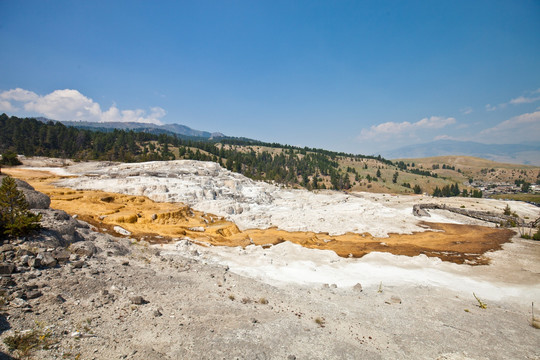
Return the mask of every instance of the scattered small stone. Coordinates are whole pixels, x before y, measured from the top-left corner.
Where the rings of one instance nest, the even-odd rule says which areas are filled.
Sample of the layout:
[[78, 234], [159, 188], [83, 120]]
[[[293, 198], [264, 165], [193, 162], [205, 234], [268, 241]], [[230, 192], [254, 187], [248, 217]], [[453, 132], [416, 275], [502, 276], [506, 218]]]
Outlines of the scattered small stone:
[[70, 252], [64, 249], [60, 250], [56, 250], [53, 252], [53, 256], [58, 262], [59, 263], [63, 264], [68, 262], [70, 258], [71, 254]]
[[287, 358], [287, 360], [296, 360], [296, 356], [294, 355], [289, 355]]
[[205, 228], [203, 227], [191, 227], [189, 228], [188, 229], [188, 230], [196, 232], [205, 232]]
[[13, 273], [16, 269], [15, 265], [11, 263], [0, 263], [0, 275], [9, 275]]
[[3, 288], [12, 287], [16, 285], [16, 283], [10, 275], [2, 275], [4, 276], [0, 276], [0, 288]]
[[364, 291], [363, 290], [362, 285], [359, 283], [357, 283], [357, 284], [353, 286], [353, 290], [360, 292]]
[[387, 304], [400, 304], [402, 303], [401, 299], [397, 296], [392, 296], [392, 297], [384, 302]]
[[24, 266], [28, 265], [29, 259], [30, 261], [30, 256], [28, 255], [24, 255], [20, 257], [18, 262], [20, 262], [18, 263]]
[[337, 285], [335, 284], [331, 284], [330, 287], [335, 289], [336, 287], [337, 289]]
[[35, 254], [33, 252], [26, 249], [22, 249], [20, 247], [17, 251], [17, 256], [21, 257], [26, 255], [31, 256], [35, 256]]
[[157, 218], [157, 214], [152, 214], [151, 218], [153, 219], [151, 220], [156, 220]]
[[54, 267], [57, 265], [57, 261], [50, 252], [42, 252], [37, 255], [36, 258], [40, 260], [40, 267]]
[[70, 246], [70, 250], [74, 253], [80, 256], [85, 256], [89, 257], [93, 256], [96, 252], [96, 248], [95, 246], [92, 242], [88, 241], [82, 241], [73, 244]]
[[148, 302], [141, 296], [132, 296], [134, 297], [130, 297], [130, 302], [131, 300], [132, 304], [139, 305], [147, 304]]
[[258, 320], [254, 318], [251, 318], [250, 321], [255, 324], [256, 323], [258, 323]]
[[37, 290], [31, 290], [26, 293], [26, 300], [35, 299], [42, 296], [43, 295], [41, 291]]
[[81, 268], [85, 265], [85, 261], [81, 260], [73, 262], [71, 266], [73, 266], [71, 267], [75, 269], [79, 269]]
[[23, 308], [31, 306], [27, 303], [27, 301], [19, 297], [17, 297], [10, 301], [10, 305], [13, 307], [18, 308]]
[[159, 309], [155, 309], [157, 310], [154, 310], [153, 315], [154, 317], [158, 317], [162, 316], [162, 314], [160, 310]]
[[119, 234], [127, 236], [130, 236], [132, 233], [129, 231], [119, 226], [115, 226], [114, 225], [113, 230]]
[[38, 258], [33, 257], [29, 259], [27, 263], [28, 265], [29, 266], [33, 268], [37, 268], [41, 267], [41, 260]]
[[15, 247], [11, 244], [5, 244], [1, 246], [0, 247], [0, 253], [3, 252], [14, 251], [15, 249]]
[[121, 263], [122, 266], [129, 266], [129, 261], [127, 260], [123, 260]]

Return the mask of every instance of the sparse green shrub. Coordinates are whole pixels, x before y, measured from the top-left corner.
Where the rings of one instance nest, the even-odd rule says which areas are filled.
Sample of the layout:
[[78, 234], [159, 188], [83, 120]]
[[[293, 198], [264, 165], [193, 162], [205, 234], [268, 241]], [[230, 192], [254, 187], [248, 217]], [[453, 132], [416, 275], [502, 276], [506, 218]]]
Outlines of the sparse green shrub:
[[8, 348], [9, 351], [21, 357], [28, 357], [33, 350], [42, 349], [47, 350], [53, 342], [51, 338], [52, 334], [50, 330], [43, 331], [41, 328], [21, 333], [16, 331], [14, 335], [6, 337], [3, 341]]
[[18, 159], [17, 154], [11, 151], [2, 154], [2, 158], [0, 162], [1, 165], [5, 165], [12, 166], [20, 165], [22, 164], [20, 160]]
[[263, 298], [260, 298], [258, 302], [261, 304], [265, 304], [264, 305], [268, 304], [268, 300], [266, 298], [262, 297]]
[[39, 222], [41, 219], [41, 215], [35, 215], [28, 211], [28, 204], [22, 192], [18, 190], [14, 178], [7, 176], [2, 180], [2, 184], [0, 187], [0, 238], [3, 235], [10, 235], [17, 236], [22, 235], [39, 228]]

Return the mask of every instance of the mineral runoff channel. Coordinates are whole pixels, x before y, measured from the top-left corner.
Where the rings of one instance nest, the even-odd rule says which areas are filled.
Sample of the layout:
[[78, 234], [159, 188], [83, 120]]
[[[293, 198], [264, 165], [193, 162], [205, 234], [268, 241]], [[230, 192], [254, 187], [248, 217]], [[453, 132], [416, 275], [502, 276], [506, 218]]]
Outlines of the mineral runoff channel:
[[112, 233], [116, 236], [121, 236], [113, 228], [119, 226], [131, 233], [129, 237], [139, 241], [144, 240], [150, 243], [171, 243], [185, 238], [202, 246], [216, 246], [245, 247], [251, 245], [257, 245], [266, 248], [287, 241], [312, 249], [332, 250], [341, 257], [361, 257], [371, 252], [386, 252], [396, 255], [416, 256], [420, 254], [459, 264], [484, 265], [489, 263], [489, 258], [485, 254], [490, 251], [498, 250], [516, 234], [511, 230], [480, 226], [443, 223], [419, 222], [427, 231], [410, 234], [391, 234], [384, 238], [378, 238], [366, 233], [347, 233], [340, 235], [299, 231], [286, 231], [275, 228], [240, 230], [236, 224], [219, 216], [197, 211], [182, 203], [167, 203], [155, 202], [144, 196], [133, 196], [100, 191], [77, 190], [55, 187], [53, 183], [62, 178], [54, 174], [45, 171], [11, 168], [3, 171], [32, 185], [35, 189], [48, 195], [51, 199], [51, 208], [60, 209], [92, 225], [99, 231]]

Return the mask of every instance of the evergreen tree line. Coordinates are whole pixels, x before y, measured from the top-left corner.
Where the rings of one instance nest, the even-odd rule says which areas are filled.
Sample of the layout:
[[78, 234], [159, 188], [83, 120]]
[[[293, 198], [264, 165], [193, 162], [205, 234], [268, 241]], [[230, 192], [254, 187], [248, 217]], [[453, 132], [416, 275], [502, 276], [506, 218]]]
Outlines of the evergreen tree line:
[[450, 185], [446, 185], [441, 188], [436, 187], [433, 193], [433, 197], [449, 197], [460, 196], [467, 197], [482, 198], [483, 194], [482, 191], [475, 189], [470, 192], [467, 191], [467, 189], [463, 189], [463, 191], [460, 191], [458, 184], [454, 184]]
[[[41, 122], [32, 118], [20, 118], [3, 114], [0, 117], [0, 152], [5, 153], [13, 152], [27, 156], [38, 156], [68, 158], [79, 160], [100, 160], [130, 162], [155, 161], [161, 160], [188, 159], [217, 162], [228, 169], [245, 175], [253, 179], [271, 181], [293, 185], [298, 184], [311, 189], [327, 187], [322, 182], [322, 176], [329, 178], [332, 188], [339, 190], [351, 188], [348, 172], [341, 171], [337, 160], [341, 157], [349, 157], [357, 161], [364, 159], [375, 159], [393, 166], [391, 161], [379, 157], [346, 154], [319, 149], [303, 148], [238, 138], [228, 138], [216, 140], [198, 140], [181, 138], [166, 134], [156, 134], [116, 129], [108, 132], [68, 127], [59, 122]], [[272, 154], [267, 151], [261, 152], [236, 150], [235, 146], [246, 146], [247, 145], [286, 149], [278, 154]], [[178, 155], [174, 154], [171, 148], [178, 148]]]

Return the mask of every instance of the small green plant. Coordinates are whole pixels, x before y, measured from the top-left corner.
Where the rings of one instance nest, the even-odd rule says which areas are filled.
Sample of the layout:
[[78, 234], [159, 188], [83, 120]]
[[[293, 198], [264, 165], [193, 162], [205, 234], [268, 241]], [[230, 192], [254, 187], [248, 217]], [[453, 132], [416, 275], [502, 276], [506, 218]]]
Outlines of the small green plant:
[[478, 303], [478, 307], [482, 308], [480, 309], [485, 309], [487, 308], [487, 304], [483, 302], [476, 296], [474, 292], [473, 291], [473, 296], [474, 296]]
[[51, 338], [52, 334], [50, 330], [43, 331], [41, 325], [38, 328], [23, 332], [15, 332], [14, 335], [6, 337], [3, 341], [8, 348], [9, 351], [20, 357], [28, 357], [33, 350], [42, 349], [47, 350], [52, 343], [52, 339]]
[[325, 326], [325, 322], [324, 318], [318, 317], [314, 319], [315, 323], [321, 327], [324, 327]]
[[258, 304], [262, 304], [264, 305], [268, 304], [268, 300], [266, 298], [262, 297], [263, 298], [260, 298], [258, 302], [260, 303]]
[[383, 292], [382, 285], [382, 281], [381, 281], [378, 289], [378, 293], [382, 293]]
[[235, 296], [232, 294], [231, 294], [227, 297], [232, 301], [236, 300], [235, 299]]

